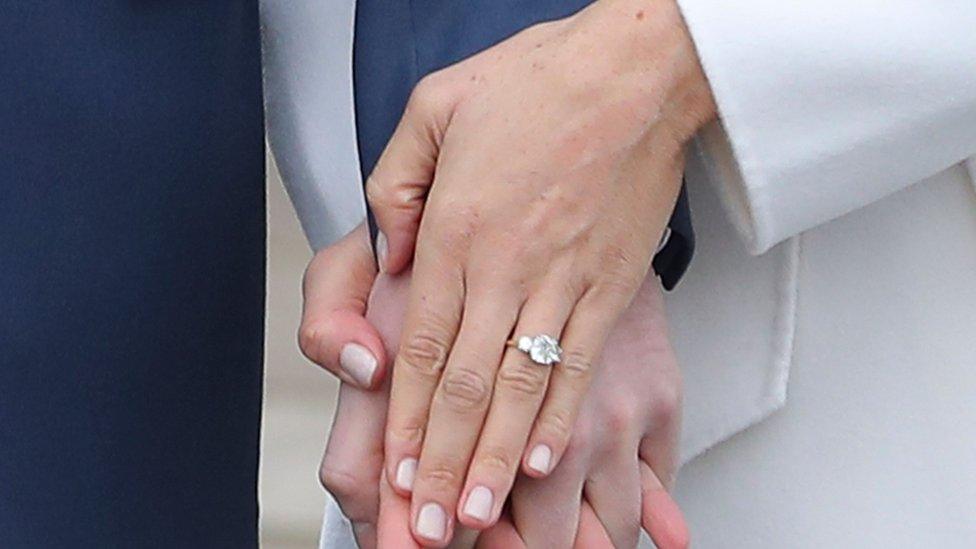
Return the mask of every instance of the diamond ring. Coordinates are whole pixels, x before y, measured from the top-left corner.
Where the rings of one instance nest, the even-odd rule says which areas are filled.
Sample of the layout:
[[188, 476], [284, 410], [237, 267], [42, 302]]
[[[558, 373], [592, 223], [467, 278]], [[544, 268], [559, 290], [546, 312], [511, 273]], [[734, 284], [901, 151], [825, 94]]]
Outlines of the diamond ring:
[[515, 340], [510, 340], [506, 343], [528, 354], [532, 361], [540, 365], [550, 366], [560, 362], [561, 358], [562, 350], [557, 340], [549, 335], [543, 334], [533, 336], [523, 336]]

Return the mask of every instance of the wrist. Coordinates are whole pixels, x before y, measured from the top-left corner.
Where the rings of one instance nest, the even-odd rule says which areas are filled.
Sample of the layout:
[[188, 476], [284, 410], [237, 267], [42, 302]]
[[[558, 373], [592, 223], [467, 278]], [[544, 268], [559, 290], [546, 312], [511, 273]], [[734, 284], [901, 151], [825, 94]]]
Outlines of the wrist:
[[595, 49], [613, 68], [612, 75], [635, 74], [633, 90], [645, 104], [652, 104], [656, 110], [655, 126], [669, 134], [681, 147], [702, 127], [716, 117], [716, 107], [711, 90], [700, 63], [693, 41], [675, 0], [600, 0], [579, 14], [580, 24], [588, 27], [599, 47]]

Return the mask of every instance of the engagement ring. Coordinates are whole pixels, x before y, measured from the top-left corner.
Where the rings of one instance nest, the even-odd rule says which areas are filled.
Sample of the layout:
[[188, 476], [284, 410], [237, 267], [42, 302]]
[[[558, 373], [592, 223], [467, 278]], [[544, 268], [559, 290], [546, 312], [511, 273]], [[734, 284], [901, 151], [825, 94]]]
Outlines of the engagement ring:
[[533, 337], [527, 336], [523, 336], [517, 340], [510, 340], [506, 343], [528, 354], [532, 361], [541, 365], [550, 366], [560, 362], [562, 350], [557, 340], [549, 335], [541, 334]]

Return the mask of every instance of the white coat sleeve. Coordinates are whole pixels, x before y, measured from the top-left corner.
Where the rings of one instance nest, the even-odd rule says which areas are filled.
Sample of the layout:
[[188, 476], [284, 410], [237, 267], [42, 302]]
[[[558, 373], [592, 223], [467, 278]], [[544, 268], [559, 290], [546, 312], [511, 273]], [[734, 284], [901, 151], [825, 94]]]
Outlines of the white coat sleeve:
[[762, 253], [783, 240], [863, 206], [976, 155], [976, 0], [823, 0], [804, 2], [777, 0], [678, 0], [718, 105], [719, 121], [701, 132], [696, 141], [734, 223], [752, 253]]
[[353, 106], [352, 69], [352, 38], [354, 1], [350, 0], [317, 1], [311, 0], [261, 0], [266, 122], [268, 141], [278, 169], [311, 246], [316, 250], [329, 245], [365, 218], [365, 204], [357, 160]]

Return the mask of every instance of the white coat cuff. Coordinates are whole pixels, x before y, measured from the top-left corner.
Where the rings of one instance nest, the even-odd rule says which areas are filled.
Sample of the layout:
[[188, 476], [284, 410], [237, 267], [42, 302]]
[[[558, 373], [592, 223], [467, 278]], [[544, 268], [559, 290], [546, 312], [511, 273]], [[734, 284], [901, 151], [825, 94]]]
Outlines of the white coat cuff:
[[976, 41], [976, 2], [950, 0], [936, 10], [929, 3], [831, 0], [816, 2], [785, 2], [781, 0], [678, 0], [717, 102], [720, 120], [701, 132], [696, 143], [738, 231], [752, 253], [762, 253], [783, 240], [863, 206], [958, 163], [976, 153], [976, 70], [972, 70]]

